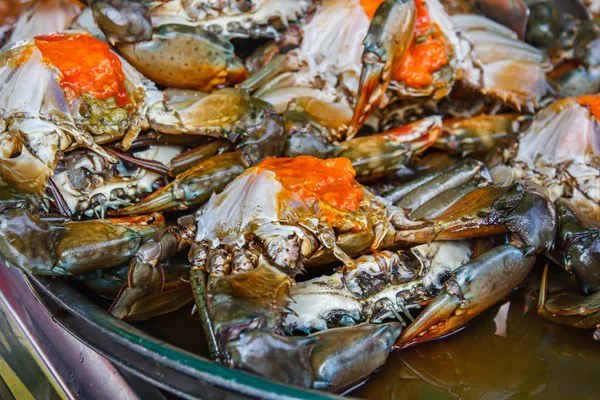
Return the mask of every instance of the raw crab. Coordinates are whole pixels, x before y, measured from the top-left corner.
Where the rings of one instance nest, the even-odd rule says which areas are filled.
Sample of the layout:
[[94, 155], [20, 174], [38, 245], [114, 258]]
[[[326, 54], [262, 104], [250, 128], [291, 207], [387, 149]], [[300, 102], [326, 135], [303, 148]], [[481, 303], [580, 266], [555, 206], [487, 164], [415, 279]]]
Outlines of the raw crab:
[[403, 98], [430, 96], [437, 100], [448, 94], [457, 79], [483, 93], [498, 97], [517, 108], [534, 109], [548, 90], [544, 72], [550, 67], [543, 52], [518, 40], [513, 32], [483, 17], [472, 15], [448, 16], [437, 0], [367, 2], [328, 0], [316, 12], [315, 16], [304, 26], [299, 47], [282, 56], [273, 57], [273, 51], [264, 51], [265, 66], [240, 86], [255, 90], [255, 95], [272, 103], [281, 114], [288, 108], [303, 108], [311, 97], [314, 108], [328, 109], [324, 119], [311, 114], [317, 122], [334, 129], [334, 139], [347, 132], [347, 137], [352, 137], [384, 99], [387, 88], [389, 96]]
[[[557, 242], [562, 246], [556, 258], [561, 259], [566, 269], [573, 272], [585, 293], [594, 293], [600, 289], [600, 279], [598, 242], [600, 223], [598, 208], [600, 201], [598, 141], [600, 126], [598, 121], [600, 96], [594, 95], [559, 100], [538, 112], [520, 137], [513, 136], [510, 141], [516, 141], [515, 145], [505, 146], [500, 160], [493, 156], [487, 161], [495, 181], [508, 185], [520, 182], [544, 192], [555, 204], [557, 211]], [[549, 299], [546, 307], [543, 300], [540, 304], [540, 314], [563, 324], [570, 324], [584, 328], [591, 328], [590, 324], [577, 324], [589, 311], [583, 305], [587, 300], [567, 295], [561, 296]], [[582, 306], [582, 313], [576, 318], [576, 303]], [[561, 318], [571, 314], [574, 318]], [[460, 137], [454, 138], [459, 143]], [[540, 298], [546, 298], [544, 293]]]
[[225, 85], [230, 86], [247, 78], [247, 72], [241, 61], [235, 56], [233, 46], [228, 39], [238, 37], [273, 37], [291, 21], [295, 21], [309, 11], [313, 1], [305, 0], [265, 1], [239, 2], [235, 1], [213, 2], [172, 0], [150, 1], [94, 0], [90, 5], [95, 21], [106, 37], [132, 65], [149, 78], [162, 85], [181, 88], [210, 91]]
[[[3, 53], [0, 60], [0, 79], [3, 88], [0, 94], [0, 110], [2, 121], [0, 137], [0, 183], [4, 186], [15, 186], [19, 191], [38, 193], [43, 190], [56, 165], [60, 151], [65, 151], [80, 146], [89, 148], [113, 164], [117, 159], [98, 144], [122, 139], [121, 148], [127, 149], [143, 127], [151, 127], [158, 131], [173, 134], [185, 133], [226, 137], [235, 143], [243, 139], [254, 143], [259, 141], [259, 137], [251, 138], [252, 134], [262, 135], [263, 127], [272, 124], [282, 125], [266, 103], [251, 98], [244, 92], [227, 88], [209, 95], [200, 92], [169, 90], [162, 92], [111, 51], [108, 46], [86, 33], [69, 32], [40, 37], [15, 44]], [[87, 63], [79, 65], [72, 62], [85, 52]], [[251, 144], [253, 155], [258, 157], [256, 146]]]

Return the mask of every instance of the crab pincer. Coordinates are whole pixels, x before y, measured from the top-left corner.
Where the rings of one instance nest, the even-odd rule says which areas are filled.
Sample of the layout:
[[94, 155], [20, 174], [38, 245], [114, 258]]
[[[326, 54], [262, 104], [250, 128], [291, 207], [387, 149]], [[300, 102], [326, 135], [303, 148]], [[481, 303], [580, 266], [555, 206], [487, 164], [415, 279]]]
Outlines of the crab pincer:
[[519, 284], [524, 280], [534, 266], [535, 260], [535, 255], [526, 256], [520, 248], [513, 244], [506, 244], [492, 249], [459, 268], [445, 284], [442, 291], [404, 332], [394, 346], [398, 348], [404, 348], [442, 337], [462, 328], [472, 318], [484, 311], [507, 295]]
[[161, 214], [105, 220], [96, 220], [62, 223], [46, 222], [30, 212], [20, 209], [13, 209], [5, 213], [0, 220], [0, 255], [8, 264], [13, 265], [25, 271], [43, 275], [70, 275], [90, 272], [102, 268], [108, 268], [127, 262], [137, 251], [143, 241], [149, 239], [153, 233], [165, 227], [165, 221]]
[[439, 338], [454, 332], [465, 326], [467, 322], [506, 296], [527, 277], [535, 263], [536, 253], [549, 249], [553, 246], [556, 233], [556, 223], [553, 205], [549, 199], [537, 192], [529, 190], [520, 195], [517, 206], [509, 206], [516, 199], [506, 195], [499, 198], [495, 207], [499, 209], [503, 206], [513, 208], [505, 218], [503, 224], [513, 239], [507, 244], [493, 248], [475, 258], [455, 271], [451, 278], [445, 283], [442, 291], [403, 333], [395, 344], [396, 348], [403, 348]]
[[216, 271], [209, 274], [199, 268], [192, 268], [191, 279], [196, 303], [202, 318], [212, 357], [226, 365], [247, 370], [288, 384], [336, 391], [350, 387], [364, 379], [385, 362], [393, 342], [400, 334], [401, 324], [397, 322], [378, 324], [362, 324], [351, 327], [336, 328], [306, 336], [284, 336], [281, 325], [286, 315], [290, 312], [287, 307], [289, 300], [288, 290], [292, 282], [291, 278], [261, 258], [259, 266], [254, 269], [243, 271], [232, 266], [231, 274], [224, 275]]
[[373, 110], [378, 106], [392, 78], [393, 71], [401, 60], [412, 41], [416, 15], [416, 8], [413, 0], [386, 0], [378, 8], [374, 15], [367, 35], [364, 41], [364, 50], [362, 58], [362, 68], [358, 92], [352, 121], [347, 134], [349, 138], [353, 137]]
[[109, 40], [130, 63], [143, 74], [158, 83], [165, 86], [209, 91], [224, 85], [230, 86], [244, 80], [248, 74], [243, 62], [235, 56], [233, 45], [229, 41], [199, 27], [174, 24], [162, 25], [155, 30], [152, 24], [150, 7], [143, 2], [137, 2], [114, 0], [95, 0], [90, 4], [96, 22]]
[[569, 293], [562, 293], [547, 299], [547, 283], [548, 265], [546, 264], [543, 274], [538, 301], [538, 314], [546, 320], [562, 325], [582, 329], [595, 329], [593, 336], [594, 339], [600, 341], [600, 292], [585, 296]]
[[582, 216], [574, 211], [577, 210], [576, 203], [560, 197], [555, 203], [557, 208], [558, 220], [559, 238], [563, 246], [564, 259], [566, 268], [574, 274], [585, 293], [593, 293], [600, 291], [600, 269], [598, 265], [600, 254], [600, 232], [597, 224]]

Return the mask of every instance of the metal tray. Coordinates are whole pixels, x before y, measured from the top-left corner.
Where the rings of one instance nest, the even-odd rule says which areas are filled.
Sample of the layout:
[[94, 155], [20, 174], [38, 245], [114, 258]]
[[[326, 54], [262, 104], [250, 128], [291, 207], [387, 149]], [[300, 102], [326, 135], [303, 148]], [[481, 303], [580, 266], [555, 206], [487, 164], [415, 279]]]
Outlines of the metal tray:
[[234, 370], [155, 338], [127, 323], [113, 317], [62, 278], [23, 274], [26, 280], [35, 295], [57, 323], [90, 348], [131, 373], [171, 393], [186, 399], [238, 399], [253, 398], [276, 399], [331, 399], [337, 396], [277, 383], [242, 371]]

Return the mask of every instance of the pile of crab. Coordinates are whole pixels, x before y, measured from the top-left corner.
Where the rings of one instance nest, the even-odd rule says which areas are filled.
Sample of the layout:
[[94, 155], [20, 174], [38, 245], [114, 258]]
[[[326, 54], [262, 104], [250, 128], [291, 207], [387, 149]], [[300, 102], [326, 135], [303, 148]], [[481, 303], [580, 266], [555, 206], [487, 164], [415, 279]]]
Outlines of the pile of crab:
[[599, 2], [558, 1], [360, 0], [149, 1], [91, 0], [85, 4], [67, 0], [34, 1], [12, 25], [3, 28], [7, 38], [0, 56], [0, 255], [6, 264], [30, 273], [68, 277], [114, 301], [109, 311], [117, 318], [138, 322], [194, 304], [215, 361], [291, 384], [337, 391], [363, 380], [384, 363], [389, 352], [448, 335], [512, 292], [526, 278], [540, 254], [576, 276], [583, 294], [558, 294], [548, 298], [543, 283], [538, 313], [553, 322], [600, 332], [600, 35]]

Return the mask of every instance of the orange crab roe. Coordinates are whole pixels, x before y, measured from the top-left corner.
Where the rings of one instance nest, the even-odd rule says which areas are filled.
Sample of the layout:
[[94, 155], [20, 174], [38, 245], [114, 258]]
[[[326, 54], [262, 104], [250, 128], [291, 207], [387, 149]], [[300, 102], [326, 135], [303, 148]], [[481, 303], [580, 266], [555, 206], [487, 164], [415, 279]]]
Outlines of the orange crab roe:
[[578, 97], [577, 100], [580, 105], [587, 107], [590, 111], [596, 118], [600, 119], [600, 94], [598, 95], [589, 95]]
[[[425, 4], [425, 0], [415, 0], [416, 12], [416, 18], [414, 32], [414, 38], [412, 43], [406, 54], [393, 73], [393, 79], [403, 82], [410, 87], [419, 88], [431, 85], [433, 81], [433, 73], [448, 63], [446, 47], [443, 37], [439, 29], [432, 29], [433, 27]], [[372, 18], [377, 8], [384, 0], [361, 0], [361, 4], [369, 18]]]
[[70, 101], [84, 93], [91, 94], [95, 99], [105, 100], [115, 96], [118, 106], [123, 107], [130, 102], [125, 87], [125, 77], [122, 71], [122, 65], [120, 59], [112, 52], [107, 44], [88, 35], [82, 34], [64, 34], [60, 33], [35, 37], [36, 47], [40, 50], [45, 61], [51, 64], [61, 72], [60, 83]]
[[[357, 211], [364, 196], [363, 192], [355, 180], [355, 171], [348, 158], [335, 158], [323, 160], [310, 156], [299, 156], [294, 158], [267, 158], [257, 165], [258, 169], [268, 170], [275, 173], [279, 182], [288, 190], [299, 195], [302, 200], [309, 204], [317, 199], [340, 211]], [[329, 219], [328, 215], [324, 216]]]

